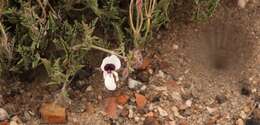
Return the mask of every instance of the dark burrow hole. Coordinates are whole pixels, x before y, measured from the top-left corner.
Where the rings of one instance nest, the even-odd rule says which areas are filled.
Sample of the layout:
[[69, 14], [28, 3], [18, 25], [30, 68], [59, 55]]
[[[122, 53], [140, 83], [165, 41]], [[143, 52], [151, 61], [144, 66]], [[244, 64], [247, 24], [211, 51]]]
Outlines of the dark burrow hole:
[[242, 70], [246, 63], [250, 58], [252, 55], [252, 43], [250, 40], [249, 30], [248, 32], [245, 27], [243, 27], [238, 24], [234, 24], [226, 22], [214, 21], [213, 24], [209, 25], [207, 29], [204, 33], [205, 38], [206, 37], [205, 41], [207, 45], [205, 45], [209, 48], [206, 50], [208, 50], [209, 58], [209, 62], [211, 67], [217, 70], [222, 70], [235, 69]]

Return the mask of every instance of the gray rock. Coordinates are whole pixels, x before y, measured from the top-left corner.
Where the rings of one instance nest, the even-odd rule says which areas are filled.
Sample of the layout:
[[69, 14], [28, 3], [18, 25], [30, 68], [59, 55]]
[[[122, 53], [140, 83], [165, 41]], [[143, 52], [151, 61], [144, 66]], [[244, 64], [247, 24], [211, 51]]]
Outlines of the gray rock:
[[9, 116], [6, 110], [2, 108], [0, 108], [0, 121], [6, 120], [10, 117]]
[[160, 107], [157, 108], [160, 116], [164, 117], [168, 116], [168, 115], [167, 111], [166, 111]]
[[131, 89], [135, 89], [143, 84], [142, 83], [142, 82], [135, 80], [131, 78], [129, 78], [128, 83], [128, 87]]

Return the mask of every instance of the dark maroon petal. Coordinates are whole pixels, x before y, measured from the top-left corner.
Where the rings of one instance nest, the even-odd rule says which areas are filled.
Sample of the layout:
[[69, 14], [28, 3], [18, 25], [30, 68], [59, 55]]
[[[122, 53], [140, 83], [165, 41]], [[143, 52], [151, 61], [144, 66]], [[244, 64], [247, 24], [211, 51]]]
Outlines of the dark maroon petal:
[[104, 68], [104, 70], [108, 72], [109, 73], [110, 73], [115, 70], [115, 65], [113, 64], [106, 64]]

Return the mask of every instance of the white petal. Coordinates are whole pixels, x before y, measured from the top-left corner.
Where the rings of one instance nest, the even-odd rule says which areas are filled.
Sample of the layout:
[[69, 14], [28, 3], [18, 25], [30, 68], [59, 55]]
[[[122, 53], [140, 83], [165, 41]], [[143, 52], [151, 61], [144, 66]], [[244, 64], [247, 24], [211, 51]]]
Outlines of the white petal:
[[102, 71], [106, 71], [104, 69], [105, 65], [109, 63], [110, 58], [109, 57], [105, 57], [107, 58], [104, 58], [100, 67], [102, 70]]
[[112, 91], [116, 89], [116, 84], [114, 79], [113, 74], [107, 74], [105, 71], [103, 74], [105, 81], [105, 85], [107, 89]]
[[112, 72], [115, 77], [115, 80], [118, 81], [119, 81], [118, 73], [114, 71]]
[[120, 59], [116, 56], [115, 55], [111, 55], [110, 58], [112, 62], [111, 63], [115, 65], [115, 70], [117, 70], [121, 68], [121, 63]]
[[116, 70], [120, 69], [121, 65], [121, 61], [120, 60], [117, 56], [113, 55], [109, 56], [103, 59], [102, 63], [100, 67], [102, 70], [103, 71], [105, 71], [104, 68], [106, 64], [114, 64], [115, 66], [115, 70]]

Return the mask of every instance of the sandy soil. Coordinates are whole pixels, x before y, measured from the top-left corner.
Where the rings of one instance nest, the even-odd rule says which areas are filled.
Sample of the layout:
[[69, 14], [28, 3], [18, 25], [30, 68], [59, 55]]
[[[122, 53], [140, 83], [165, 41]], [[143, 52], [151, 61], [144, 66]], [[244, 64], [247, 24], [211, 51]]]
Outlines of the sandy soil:
[[[146, 70], [137, 72], [129, 77], [141, 81], [141, 87], [129, 90], [127, 81], [122, 81], [119, 86], [118, 90], [114, 92], [106, 91], [103, 85], [102, 76], [100, 72], [96, 72], [89, 78], [76, 82], [69, 91], [71, 100], [71, 104], [67, 105], [68, 113], [68, 125], [104, 125], [108, 124], [117, 125], [177, 125], [234, 125], [239, 119], [250, 125], [248, 119], [257, 119], [256, 112], [260, 110], [260, 7], [260, 1], [255, 0], [250, 2], [245, 9], [239, 9], [234, 3], [222, 3], [218, 8], [215, 15], [207, 21], [196, 23], [182, 23], [177, 19], [172, 21], [167, 30], [162, 31], [156, 35], [156, 39], [147, 47], [146, 54], [150, 61], [151, 66]], [[30, 84], [16, 83], [1, 83], [1, 96], [0, 106], [7, 110], [10, 114], [17, 115], [28, 125], [36, 125], [41, 123], [40, 115], [38, 111], [41, 104], [45, 102], [50, 102], [54, 100], [60, 88], [58, 87], [50, 87], [40, 81], [36, 81]], [[105, 114], [104, 110], [107, 98], [117, 96], [122, 94], [128, 95], [130, 99], [124, 106], [118, 107], [120, 112], [124, 110], [128, 111], [127, 115], [120, 115], [115, 119], [108, 118]], [[139, 93], [145, 96], [147, 100], [145, 108], [137, 111], [134, 93]], [[151, 112], [154, 113], [152, 120], [147, 118], [147, 114]]]

